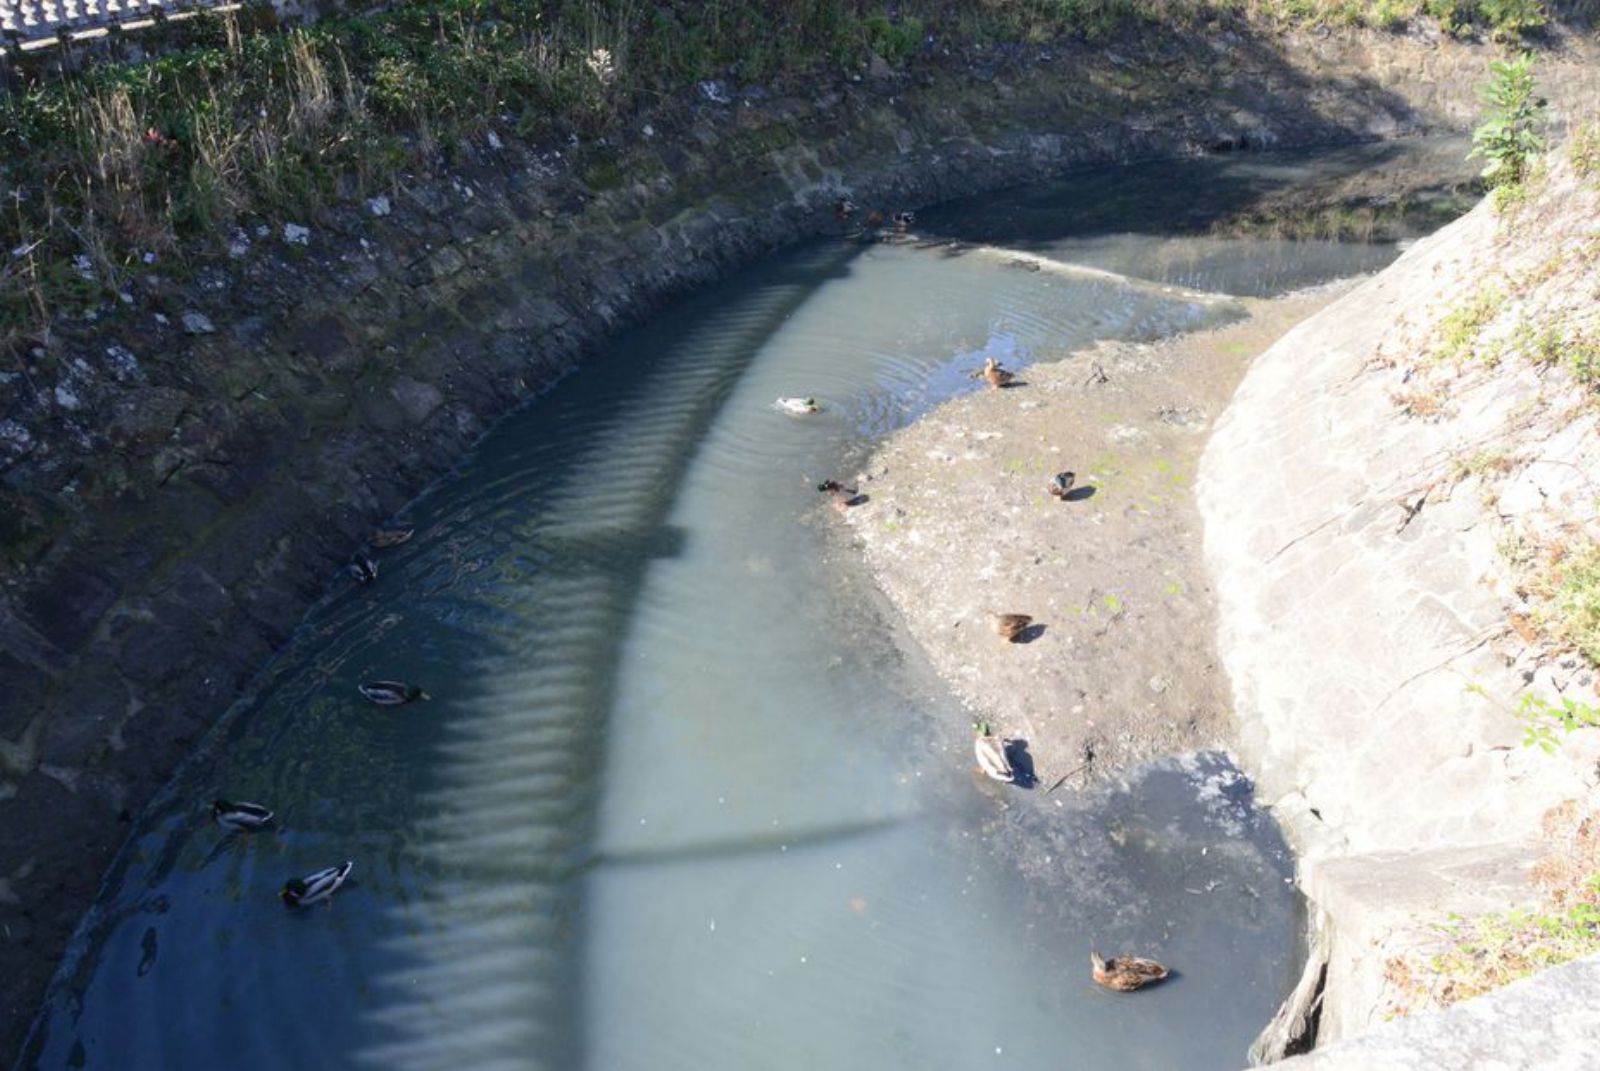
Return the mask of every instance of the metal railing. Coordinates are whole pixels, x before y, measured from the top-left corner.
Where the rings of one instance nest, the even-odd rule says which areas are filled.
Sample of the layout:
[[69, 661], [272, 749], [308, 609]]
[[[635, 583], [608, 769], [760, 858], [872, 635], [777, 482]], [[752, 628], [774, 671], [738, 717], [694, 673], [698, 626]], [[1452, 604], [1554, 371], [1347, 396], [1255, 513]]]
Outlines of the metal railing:
[[[30, 51], [68, 40], [102, 36], [114, 29], [135, 30], [165, 21], [188, 18], [204, 10], [228, 10], [242, 6], [238, 0], [75, 0], [0, 0], [0, 43], [10, 50]], [[299, 5], [279, 0], [273, 0], [272, 6], [282, 11]]]

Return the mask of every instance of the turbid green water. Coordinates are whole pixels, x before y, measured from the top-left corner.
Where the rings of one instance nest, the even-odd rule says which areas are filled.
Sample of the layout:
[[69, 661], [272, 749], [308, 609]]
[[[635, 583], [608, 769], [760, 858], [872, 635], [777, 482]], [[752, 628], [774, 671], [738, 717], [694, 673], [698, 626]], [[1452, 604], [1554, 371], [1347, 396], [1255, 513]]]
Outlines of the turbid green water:
[[[716, 1068], [1233, 1067], [1292, 982], [1299, 939], [1291, 861], [1239, 775], [1218, 755], [1175, 759], [1112, 791], [1047, 796], [977, 782], [961, 737], [967, 719], [915, 657], [859, 576], [829, 563], [830, 517], [813, 488], [881, 434], [960, 389], [988, 353], [1016, 365], [1103, 338], [1151, 338], [1235, 316], [1233, 305], [1137, 280], [1263, 293], [1379, 266], [1388, 247], [1163, 238], [1159, 199], [1120, 234], [1056, 235], [1045, 248], [1008, 239], [1004, 221], [1041, 211], [1037, 193], [927, 213], [924, 230], [1032, 253], [1042, 264], [927, 244], [822, 243], [789, 251], [619, 340], [576, 375], [495, 429], [461, 471], [405, 512], [418, 537], [384, 556], [372, 588], [336, 588], [199, 756], [145, 814], [80, 936], [35, 1030], [24, 1066], [115, 1068]], [[1161, 955], [1179, 970], [1168, 985], [1127, 998], [1096, 990], [1086, 977], [1089, 945]], [[285, 878], [350, 858], [357, 869], [331, 908], [290, 911], [275, 896]], [[230, 838], [209, 822], [204, 804], [219, 793], [273, 805], [277, 831]], [[417, 680], [437, 698], [393, 711], [366, 705], [354, 685], [372, 675]], [[1154, 182], [1188, 203], [1242, 162], [1186, 166], [1187, 186]], [[770, 407], [792, 393], [818, 396], [826, 412], [798, 420]], [[1059, 266], [1065, 255], [1133, 279]]]

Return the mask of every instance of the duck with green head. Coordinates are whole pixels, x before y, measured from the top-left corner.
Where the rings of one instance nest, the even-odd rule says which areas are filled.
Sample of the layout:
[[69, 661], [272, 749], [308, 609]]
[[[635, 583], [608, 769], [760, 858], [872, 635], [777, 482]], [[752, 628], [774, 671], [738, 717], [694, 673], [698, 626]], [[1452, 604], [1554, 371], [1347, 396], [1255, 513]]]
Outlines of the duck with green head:
[[973, 724], [975, 733], [974, 744], [974, 751], [979, 770], [993, 780], [1009, 783], [1015, 782], [1015, 773], [1006, 750], [1007, 741], [992, 735], [989, 724], [984, 720]]
[[362, 695], [370, 701], [379, 705], [390, 706], [402, 705], [419, 700], [427, 700], [432, 697], [421, 687], [403, 682], [388, 680], [376, 680], [359, 683], [358, 689]]

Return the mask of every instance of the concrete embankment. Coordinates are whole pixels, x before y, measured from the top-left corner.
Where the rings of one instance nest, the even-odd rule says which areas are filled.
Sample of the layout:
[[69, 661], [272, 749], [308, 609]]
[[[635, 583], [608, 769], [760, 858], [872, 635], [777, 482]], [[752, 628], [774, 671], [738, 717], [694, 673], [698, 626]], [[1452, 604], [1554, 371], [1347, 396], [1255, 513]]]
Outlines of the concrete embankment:
[[[1528, 872], [1551, 847], [1539, 843], [1541, 818], [1568, 799], [1591, 809], [1599, 742], [1590, 733], [1561, 738], [1553, 753], [1525, 745], [1522, 699], [1595, 704], [1594, 672], [1561, 636], [1539, 627], [1538, 547], [1579, 547], [1594, 536], [1600, 451], [1592, 396], [1558, 360], [1541, 358], [1558, 337], [1577, 345], [1594, 333], [1592, 245], [1600, 200], [1594, 185], [1559, 166], [1527, 203], [1499, 211], [1489, 202], [1416, 246], [1389, 268], [1295, 328], [1255, 361], [1220, 422], [1202, 460], [1198, 489], [1208, 563], [1218, 599], [1222, 659], [1232, 680], [1242, 756], [1299, 850], [1302, 887], [1313, 904], [1326, 973], [1319, 1039], [1333, 1042], [1429, 1002], [1399, 991], [1389, 966], [1437, 946], [1447, 917], [1498, 912], [1541, 900]], [[1552, 1066], [1534, 1052], [1506, 1047], [1504, 1067]], [[1539, 1028], [1507, 1020], [1507, 1038]], [[1408, 1067], [1430, 1062], [1418, 1047]]]

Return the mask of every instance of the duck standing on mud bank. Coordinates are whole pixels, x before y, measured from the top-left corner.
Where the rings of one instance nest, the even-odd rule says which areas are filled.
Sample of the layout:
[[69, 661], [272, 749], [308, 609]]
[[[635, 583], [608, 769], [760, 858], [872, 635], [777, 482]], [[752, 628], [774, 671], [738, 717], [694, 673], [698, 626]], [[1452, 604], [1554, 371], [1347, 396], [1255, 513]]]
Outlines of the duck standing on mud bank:
[[1032, 624], [1033, 619], [1030, 615], [1017, 613], [1001, 613], [992, 611], [986, 611], [986, 617], [996, 634], [1009, 642], [1015, 642]]
[[1015, 379], [1015, 373], [1003, 368], [995, 358], [989, 356], [985, 362], [981, 375], [991, 389], [999, 389], [1012, 385]]
[[848, 487], [833, 479], [820, 482], [817, 486], [818, 491], [829, 495], [833, 508], [840, 512], [844, 512], [854, 505], [859, 503], [860, 497], [858, 489], [853, 487]]
[[1015, 783], [1015, 772], [1007, 753], [1006, 746], [1008, 741], [992, 736], [988, 722], [976, 722], [973, 727], [975, 732], [974, 751], [979, 770], [991, 779], [1006, 783]]

